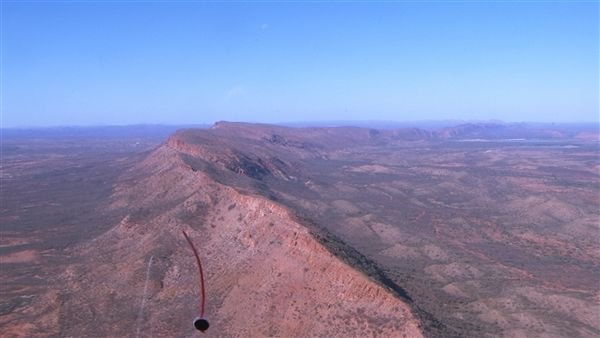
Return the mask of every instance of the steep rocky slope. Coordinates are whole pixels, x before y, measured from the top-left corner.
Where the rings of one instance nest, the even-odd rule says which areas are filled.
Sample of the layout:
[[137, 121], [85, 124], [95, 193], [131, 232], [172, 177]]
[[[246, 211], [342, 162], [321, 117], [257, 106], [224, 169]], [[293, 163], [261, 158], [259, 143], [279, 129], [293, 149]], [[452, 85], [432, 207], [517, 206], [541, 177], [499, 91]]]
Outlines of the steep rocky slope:
[[498, 336], [597, 337], [599, 308], [598, 227], [600, 196], [598, 143], [576, 137], [577, 132], [533, 132], [522, 126], [466, 125], [434, 132], [415, 129], [381, 130], [358, 128], [295, 128], [237, 123], [219, 123], [207, 130], [179, 130], [162, 145], [145, 154], [133, 143], [129, 152], [121, 152], [124, 142], [98, 144], [102, 151], [60, 142], [61, 150], [24, 155], [15, 147], [13, 158], [0, 171], [11, 178], [12, 193], [3, 196], [0, 262], [3, 274], [0, 280], [0, 335], [9, 337], [86, 336], [196, 336], [191, 322], [197, 313], [198, 281], [194, 258], [180, 230], [186, 230], [198, 247], [205, 266], [211, 336], [365, 336], [494, 337]]
[[[73, 254], [82, 256], [83, 263], [70, 267], [66, 273], [67, 292], [61, 294], [61, 336], [191, 336], [197, 334], [190, 322], [195, 317], [198, 293], [195, 263], [180, 230], [187, 230], [198, 247], [203, 260], [207, 279], [207, 314], [212, 325], [207, 334], [217, 336], [421, 336], [419, 325], [408, 306], [388, 288], [377, 283], [330, 252], [283, 207], [258, 195], [242, 194], [232, 188], [216, 182], [204, 173], [191, 167], [182, 158], [191, 154], [201, 157], [198, 149], [186, 149], [180, 142], [179, 147], [172, 141], [157, 150], [124, 176], [120, 184], [115, 187], [114, 209], [133, 210], [119, 224], [105, 234], [74, 250]], [[144, 294], [147, 272], [149, 277]]]
[[598, 145], [562, 136], [560, 132], [537, 131], [526, 126], [480, 125], [458, 126], [454, 132], [422, 132], [414, 129], [393, 131], [350, 128], [295, 129], [272, 126], [220, 123], [206, 131], [182, 130], [170, 138], [169, 145], [180, 152], [182, 160], [194, 170], [205, 173], [215, 180], [249, 194], [258, 194], [289, 208], [328, 250], [380, 282], [408, 301], [428, 336], [510, 336], [595, 337], [600, 331], [594, 319], [599, 309], [597, 301], [599, 273], [597, 236], [599, 192]]

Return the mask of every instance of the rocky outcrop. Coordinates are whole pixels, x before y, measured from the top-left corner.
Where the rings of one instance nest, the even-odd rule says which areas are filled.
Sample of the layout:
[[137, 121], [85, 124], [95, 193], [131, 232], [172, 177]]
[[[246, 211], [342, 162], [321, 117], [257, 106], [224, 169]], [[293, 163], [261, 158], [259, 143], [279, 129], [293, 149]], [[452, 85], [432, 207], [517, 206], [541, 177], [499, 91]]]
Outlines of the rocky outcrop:
[[[126, 208], [134, 211], [106, 234], [78, 248], [73, 254], [82, 255], [89, 264], [74, 266], [65, 273], [70, 296], [63, 299], [63, 308], [74, 320], [64, 325], [62, 333], [69, 336], [105, 335], [192, 336], [195, 330], [192, 325], [198, 296], [195, 263], [180, 231], [186, 230], [197, 245], [205, 267], [207, 280], [207, 314], [211, 324], [208, 335], [253, 337], [262, 336], [356, 336], [417, 337], [422, 335], [419, 324], [408, 306], [388, 288], [377, 283], [330, 252], [287, 209], [273, 201], [257, 195], [242, 194], [233, 188], [219, 183], [201, 170], [195, 170], [181, 157], [193, 155], [207, 161], [213, 155], [201, 147], [191, 147], [173, 136], [167, 144], [159, 148], [126, 175], [115, 190], [113, 209]], [[267, 175], [270, 171], [267, 165], [259, 164], [261, 168], [253, 172]], [[144, 309], [140, 310], [142, 298], [146, 299]], [[153, 256], [153, 264], [147, 268], [149, 258]], [[149, 286], [143, 295], [145, 283]], [[92, 310], [88, 304], [95, 304]]]

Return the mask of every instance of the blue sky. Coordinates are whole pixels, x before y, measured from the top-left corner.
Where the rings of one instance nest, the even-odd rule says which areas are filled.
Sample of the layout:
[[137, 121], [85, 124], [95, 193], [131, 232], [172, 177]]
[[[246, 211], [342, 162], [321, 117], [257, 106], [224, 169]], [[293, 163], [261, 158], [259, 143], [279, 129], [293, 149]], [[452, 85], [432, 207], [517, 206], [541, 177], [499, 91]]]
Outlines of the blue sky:
[[211, 123], [218, 120], [273, 122], [334, 120], [389, 120], [404, 121], [427, 120], [582, 121], [598, 121], [599, 89], [599, 43], [598, 2], [480, 1], [445, 2], [240, 2], [44, 1], [2, 1], [2, 127], [153, 123]]

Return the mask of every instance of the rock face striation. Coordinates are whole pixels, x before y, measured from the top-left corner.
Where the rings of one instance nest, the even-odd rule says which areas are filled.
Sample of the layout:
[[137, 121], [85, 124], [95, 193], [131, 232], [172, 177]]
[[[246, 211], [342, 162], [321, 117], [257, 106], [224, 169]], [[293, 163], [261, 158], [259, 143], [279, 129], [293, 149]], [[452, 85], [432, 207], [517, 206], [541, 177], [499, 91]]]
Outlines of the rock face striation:
[[[71, 254], [82, 256], [82, 263], [71, 266], [65, 273], [64, 278], [69, 293], [62, 298], [61, 317], [70, 319], [61, 325], [61, 336], [192, 336], [196, 334], [192, 322], [198, 311], [198, 278], [194, 258], [180, 230], [186, 230], [197, 246], [204, 265], [207, 297], [206, 313], [210, 323], [209, 336], [239, 336], [248, 337], [271, 336], [291, 337], [304, 336], [359, 336], [422, 337], [420, 325], [406, 302], [393, 289], [350, 265], [342, 252], [333, 252], [322, 244], [328, 236], [303, 224], [297, 216], [277, 202], [252, 192], [251, 183], [240, 189], [218, 182], [220, 176], [247, 177], [250, 182], [269, 176], [290, 180], [291, 166], [283, 160], [272, 158], [261, 160], [243, 155], [209, 134], [184, 131], [173, 136], [123, 176], [116, 186], [111, 208], [128, 212], [121, 222], [103, 235], [73, 249]], [[293, 148], [297, 151], [318, 156], [318, 149], [282, 136], [270, 135], [268, 142]], [[263, 142], [264, 135], [256, 135], [257, 141]]]

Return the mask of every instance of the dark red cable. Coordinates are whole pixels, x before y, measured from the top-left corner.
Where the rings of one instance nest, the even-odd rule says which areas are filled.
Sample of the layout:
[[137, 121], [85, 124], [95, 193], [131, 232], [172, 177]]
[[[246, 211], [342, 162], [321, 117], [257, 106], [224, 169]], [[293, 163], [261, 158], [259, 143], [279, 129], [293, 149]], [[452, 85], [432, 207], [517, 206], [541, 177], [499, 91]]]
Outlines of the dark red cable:
[[199, 272], [200, 280], [201, 293], [200, 306], [200, 318], [204, 318], [205, 298], [205, 292], [204, 281], [202, 265], [201, 264], [198, 253], [194, 245], [191, 240], [188, 236], [186, 232], [182, 230], [184, 236], [192, 249], [195, 256]]

